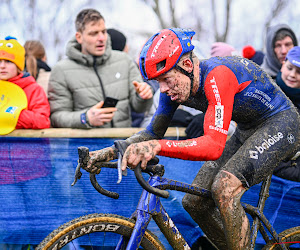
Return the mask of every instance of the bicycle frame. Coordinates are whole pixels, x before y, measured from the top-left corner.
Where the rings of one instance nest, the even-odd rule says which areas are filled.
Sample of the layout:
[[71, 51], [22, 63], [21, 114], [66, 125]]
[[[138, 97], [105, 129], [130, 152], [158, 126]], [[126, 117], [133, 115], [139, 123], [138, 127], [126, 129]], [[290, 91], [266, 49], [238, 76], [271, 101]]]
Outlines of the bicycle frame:
[[[124, 245], [128, 245], [126, 249], [138, 249], [151, 218], [153, 219], [160, 230], [166, 238], [173, 249], [190, 249], [190, 247], [177, 228], [162, 205], [159, 197], [143, 189], [137, 208], [130, 218], [135, 219], [136, 223], [133, 232], [128, 242], [121, 236], [116, 249], [121, 249]], [[251, 245], [250, 249], [254, 249], [256, 239], [258, 231], [260, 231], [266, 243], [269, 239], [269, 238], [264, 227], [268, 230], [276, 242], [280, 242], [279, 237], [275, 230], [264, 215], [263, 212], [266, 200], [269, 195], [269, 189], [271, 181], [271, 174], [267, 179], [263, 181], [257, 207], [254, 207], [248, 204], [242, 202], [242, 205], [247, 213], [251, 215], [253, 219], [253, 222], [251, 228]], [[211, 197], [211, 192], [205, 189], [203, 189], [181, 182], [157, 176], [151, 176], [148, 182], [152, 187], [156, 187], [162, 189], [168, 189], [186, 192], [201, 196]], [[283, 249], [287, 249], [283, 243], [279, 246]]]
[[[136, 223], [133, 232], [129, 241], [125, 243], [125, 240], [122, 236], [118, 244], [116, 249], [122, 249], [123, 244], [127, 244], [127, 249], [138, 249], [144, 234], [151, 219], [152, 218], [160, 229], [170, 244], [174, 249], [190, 249], [188, 244], [181, 234], [164, 208], [161, 202], [159, 197], [144, 190], [143, 191], [136, 210], [131, 217], [132, 219], [136, 220]], [[173, 185], [179, 189], [183, 188], [189, 188], [192, 190], [197, 190], [198, 194], [207, 195], [211, 194], [207, 190], [201, 191], [196, 187], [180, 182], [171, 180], [157, 176], [151, 176], [149, 180], [149, 184], [154, 187], [158, 187], [162, 189], [171, 185]]]
[[[159, 197], [167, 198], [169, 194], [165, 189], [180, 191], [191, 194], [204, 197], [212, 197], [211, 192], [208, 190], [162, 177], [164, 173], [164, 167], [159, 163], [157, 158], [153, 165], [146, 166], [150, 177], [147, 183], [143, 177], [140, 166], [135, 168], [134, 171], [138, 182], [144, 188], [136, 210], [131, 216], [136, 222], [130, 238], [128, 241], [121, 237], [116, 249], [119, 249], [127, 245], [127, 249], [138, 249], [144, 236], [146, 229], [152, 217], [155, 222], [172, 247], [175, 249], [191, 249], [163, 207]], [[250, 249], [254, 249], [255, 244], [258, 231], [260, 231], [266, 243], [267, 243], [273, 238], [279, 245], [281, 249], [287, 249], [285, 245], [280, 243], [280, 239], [277, 233], [263, 213], [266, 200], [269, 196], [269, 190], [272, 175], [269, 175], [262, 183], [257, 206], [255, 207], [245, 203], [241, 203], [246, 213], [252, 216], [253, 222], [251, 226], [250, 239]], [[75, 179], [72, 185], [81, 177], [80, 167], [88, 162], [89, 152], [87, 147], [78, 147], [79, 159], [79, 163], [76, 169], [75, 175]], [[113, 192], [103, 189], [98, 183], [94, 174], [90, 174], [90, 180], [96, 190], [100, 193], [115, 199], [119, 197], [118, 193]], [[119, 150], [127, 147], [122, 146], [123, 141], [115, 141], [115, 145]], [[116, 168], [115, 163], [106, 165], [109, 168]], [[266, 228], [272, 237], [270, 240]], [[118, 169], [121, 169], [121, 165], [118, 163]]]

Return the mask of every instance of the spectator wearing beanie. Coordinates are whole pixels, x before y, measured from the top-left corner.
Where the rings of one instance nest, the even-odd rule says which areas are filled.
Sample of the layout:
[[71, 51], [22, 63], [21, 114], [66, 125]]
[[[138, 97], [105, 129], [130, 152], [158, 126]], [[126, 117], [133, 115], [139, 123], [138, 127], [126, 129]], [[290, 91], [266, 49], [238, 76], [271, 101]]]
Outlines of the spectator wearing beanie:
[[242, 55], [243, 57], [251, 60], [257, 64], [260, 65], [264, 62], [263, 61], [265, 54], [261, 51], [256, 51], [255, 48], [250, 45], [246, 45], [248, 46], [244, 46], [242, 50]]
[[212, 44], [211, 49], [211, 57], [219, 56], [222, 57], [227, 56], [231, 56], [238, 55], [237, 50], [236, 52], [235, 48], [230, 45], [226, 43], [220, 42], [216, 42]]
[[112, 44], [112, 49], [115, 50], [123, 51], [127, 53], [128, 51], [128, 47], [126, 43], [126, 39], [127, 40], [124, 34], [117, 30], [110, 28], [112, 29], [107, 29], [107, 33], [110, 35]]

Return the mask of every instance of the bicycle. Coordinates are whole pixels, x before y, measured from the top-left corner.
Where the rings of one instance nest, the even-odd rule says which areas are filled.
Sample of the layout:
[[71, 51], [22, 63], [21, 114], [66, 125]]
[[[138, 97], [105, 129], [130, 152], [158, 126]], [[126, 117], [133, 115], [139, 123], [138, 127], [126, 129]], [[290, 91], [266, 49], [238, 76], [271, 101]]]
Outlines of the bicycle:
[[[148, 163], [146, 170], [142, 170], [139, 166], [134, 169], [135, 176], [143, 189], [138, 205], [136, 209], [130, 218], [125, 217], [113, 214], [90, 214], [75, 219], [64, 224], [50, 234], [40, 243], [36, 249], [60, 249], [78, 238], [82, 239], [86, 237], [89, 244], [97, 244], [98, 233], [104, 233], [104, 239], [111, 241], [113, 235], [117, 235], [118, 241], [115, 249], [138, 249], [141, 247], [145, 249], [165, 249], [163, 245], [155, 235], [146, 228], [152, 218], [168, 241], [171, 246], [175, 249], [190, 249], [190, 247], [177, 228], [165, 210], [159, 198], [167, 198], [169, 194], [167, 190], [174, 190], [201, 196], [210, 197], [211, 195], [210, 191], [205, 189], [181, 182], [169, 179], [163, 177], [164, 173], [164, 166], [160, 164], [158, 158], [156, 157]], [[263, 249], [287, 249], [300, 242], [300, 226], [290, 228], [278, 234], [263, 213], [266, 200], [269, 195], [269, 189], [271, 182], [271, 174], [262, 184], [257, 207], [244, 203], [242, 205], [246, 212], [252, 216], [253, 220], [251, 228], [251, 249], [254, 249], [257, 235], [259, 230], [266, 244]], [[96, 164], [100, 171], [102, 167], [118, 169], [118, 182], [122, 180], [122, 175], [126, 175], [126, 171], [121, 171], [121, 160], [127, 146], [125, 141], [120, 140], [114, 142], [118, 152], [118, 162], [108, 162]], [[80, 169], [89, 161], [89, 149], [85, 147], [78, 147], [79, 158], [78, 165], [75, 172], [75, 179], [72, 184], [73, 186], [82, 175]], [[118, 193], [109, 191], [100, 186], [96, 179], [96, 175], [90, 173], [90, 180], [93, 186], [99, 193], [115, 199], [119, 197]], [[142, 171], [150, 175], [148, 182], [143, 178]], [[84, 240], [79, 244], [88, 245]], [[108, 238], [105, 234], [109, 234]]]

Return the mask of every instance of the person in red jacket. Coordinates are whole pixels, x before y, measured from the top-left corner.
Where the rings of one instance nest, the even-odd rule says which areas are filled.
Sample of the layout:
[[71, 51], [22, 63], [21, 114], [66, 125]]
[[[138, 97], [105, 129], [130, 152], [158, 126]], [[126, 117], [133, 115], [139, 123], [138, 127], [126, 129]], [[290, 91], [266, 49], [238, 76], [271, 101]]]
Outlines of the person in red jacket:
[[[5, 40], [0, 40], [0, 76], [1, 84], [10, 84], [4, 81], [7, 81], [13, 83], [20, 87], [24, 92], [27, 98], [27, 107], [20, 112], [15, 128], [18, 129], [42, 129], [50, 127], [50, 106], [45, 92], [41, 86], [37, 84], [34, 78], [28, 73], [24, 73], [25, 55], [25, 48], [13, 37], [5, 37]], [[19, 107], [10, 107], [2, 112], [11, 113]], [[7, 125], [5, 124], [0, 124], [0, 127]], [[11, 101], [11, 97], [6, 99]]]

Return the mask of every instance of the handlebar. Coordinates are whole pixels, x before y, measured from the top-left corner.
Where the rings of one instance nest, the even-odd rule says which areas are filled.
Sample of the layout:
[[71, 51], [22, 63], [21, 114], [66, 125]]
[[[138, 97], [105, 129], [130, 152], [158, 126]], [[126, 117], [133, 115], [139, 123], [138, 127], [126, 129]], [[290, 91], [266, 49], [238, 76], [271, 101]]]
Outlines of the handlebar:
[[[134, 170], [135, 175], [138, 182], [145, 190], [156, 195], [164, 198], [168, 198], [170, 196], [169, 195], [168, 191], [163, 190], [150, 186], [148, 182], [144, 179], [142, 175], [142, 171], [150, 174], [156, 174], [162, 176], [163, 176], [164, 172], [163, 166], [159, 165], [161, 167], [156, 167], [158, 166], [159, 159], [155, 156], [153, 159], [149, 161], [146, 167], [146, 170], [142, 170], [141, 165], [142, 164], [138, 164], [138, 165]], [[116, 148], [121, 154], [123, 156], [126, 150], [129, 145], [125, 140], [115, 140], [114, 144]]]
[[[77, 181], [77, 180], [81, 178], [82, 174], [80, 171], [80, 169], [82, 166], [86, 166], [90, 158], [89, 153], [89, 149], [86, 147], [78, 147], [78, 152], [79, 158], [77, 167], [75, 173], [75, 177], [74, 182], [70, 185], [74, 186]], [[100, 193], [104, 195], [112, 198], [117, 199], [119, 198], [119, 194], [115, 192], [109, 191], [100, 186], [98, 182], [97, 181], [95, 174], [91, 173], [90, 174], [90, 180], [94, 188]], [[111, 164], [107, 163], [103, 163], [107, 166], [104, 167], [116, 168], [116, 165], [112, 163]], [[99, 167], [99, 168], [101, 172], [101, 167]]]
[[[135, 175], [138, 182], [145, 190], [158, 196], [165, 198], [169, 197], [168, 191], [157, 188], [150, 186], [148, 182], [143, 178], [142, 172], [148, 173], [149, 175], [153, 175], [164, 176], [164, 166], [158, 164], [159, 160], [156, 156], [150, 161], [149, 161], [145, 170], [141, 169], [140, 163], [134, 170]], [[77, 167], [75, 173], [75, 177], [74, 181], [71, 185], [73, 186], [82, 175], [79, 168], [85, 167], [90, 159], [89, 153], [89, 149], [86, 147], [78, 147], [78, 152], [79, 158]], [[90, 180], [94, 188], [100, 193], [104, 195], [115, 199], [119, 199], [119, 194], [115, 192], [109, 191], [100, 186], [96, 178], [95, 174], [90, 173]], [[126, 150], [129, 145], [126, 141], [122, 140], [116, 140], [114, 143], [118, 154], [119, 152], [122, 158]], [[102, 167], [112, 168], [116, 168], [120, 169], [120, 158], [118, 162], [106, 162], [96, 163], [95, 166], [99, 168], [100, 172]], [[118, 183], [121, 181], [119, 176]]]

